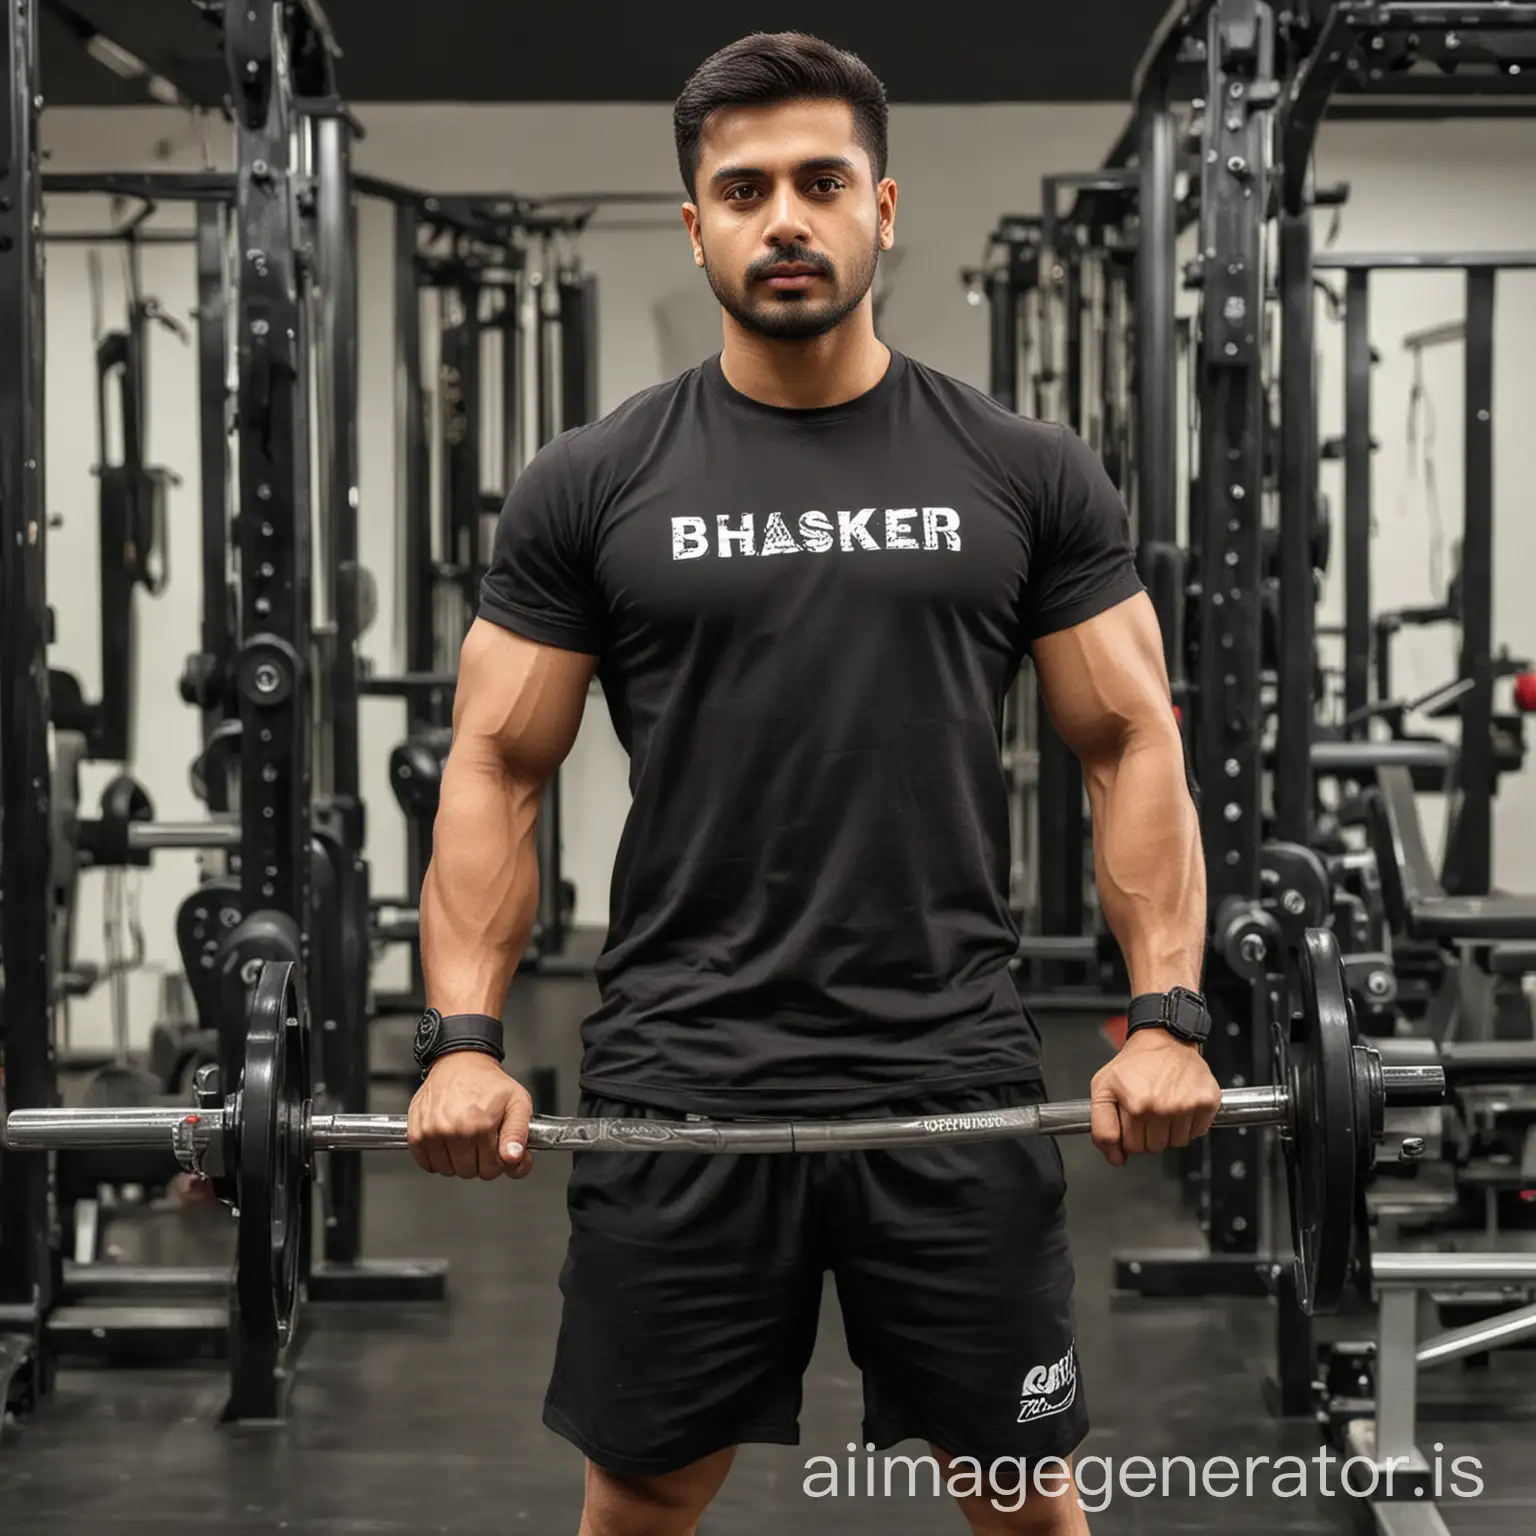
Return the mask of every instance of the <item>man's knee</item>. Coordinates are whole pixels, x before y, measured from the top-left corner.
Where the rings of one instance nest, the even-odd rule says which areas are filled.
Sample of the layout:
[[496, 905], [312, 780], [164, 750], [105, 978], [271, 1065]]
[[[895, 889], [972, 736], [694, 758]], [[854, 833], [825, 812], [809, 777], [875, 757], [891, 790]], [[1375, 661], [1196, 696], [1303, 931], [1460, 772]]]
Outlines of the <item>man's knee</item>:
[[967, 1507], [965, 1511], [973, 1536], [1087, 1536], [1088, 1530], [1086, 1519], [1076, 1498], [1070, 1493], [1060, 1498], [1047, 1498], [1034, 1495], [1019, 1509], [1006, 1512], [985, 1505], [979, 1509]]
[[972, 1476], [957, 1477], [960, 1466], [936, 1446], [932, 1448], [974, 1536], [1088, 1536], [1088, 1522], [1076, 1494], [1072, 1472], [1073, 1458], [1050, 1458], [1039, 1463], [996, 1461], [990, 1467], [972, 1462], [969, 1468]]
[[671, 1473], [652, 1476], [631, 1476], [610, 1472], [589, 1461], [587, 1465], [584, 1509], [579, 1536], [694, 1536], [701, 1517], [723, 1482], [736, 1452], [731, 1447]]
[[1088, 1536], [1087, 1521], [1074, 1491], [1070, 1490], [1058, 1497], [1048, 1497], [1032, 1490], [1026, 1501], [1017, 1508], [1012, 1507], [1013, 1501], [962, 1500], [962, 1505], [974, 1536]]

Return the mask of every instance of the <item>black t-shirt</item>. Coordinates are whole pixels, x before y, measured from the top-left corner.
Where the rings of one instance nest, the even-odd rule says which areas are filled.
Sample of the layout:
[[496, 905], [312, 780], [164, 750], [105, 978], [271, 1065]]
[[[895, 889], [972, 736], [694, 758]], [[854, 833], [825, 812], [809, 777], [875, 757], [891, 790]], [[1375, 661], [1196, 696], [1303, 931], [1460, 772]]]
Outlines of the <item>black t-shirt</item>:
[[517, 481], [500, 519], [480, 616], [538, 642], [596, 656], [613, 724], [629, 758], [633, 802], [615, 859], [608, 940], [596, 969], [601, 1004], [584, 1026], [582, 1086], [596, 1093], [682, 1112], [768, 1114], [856, 1109], [916, 1093], [1038, 1077], [1040, 1042], [1009, 975], [1019, 935], [1008, 905], [1009, 815], [1000, 747], [1002, 702], [1033, 639], [1091, 618], [1139, 591], [1125, 509], [1097, 458], [1068, 430], [1011, 415], [978, 391], [895, 353], [879, 385], [845, 405], [799, 411], [765, 406], [732, 389], [715, 358], [545, 446]]

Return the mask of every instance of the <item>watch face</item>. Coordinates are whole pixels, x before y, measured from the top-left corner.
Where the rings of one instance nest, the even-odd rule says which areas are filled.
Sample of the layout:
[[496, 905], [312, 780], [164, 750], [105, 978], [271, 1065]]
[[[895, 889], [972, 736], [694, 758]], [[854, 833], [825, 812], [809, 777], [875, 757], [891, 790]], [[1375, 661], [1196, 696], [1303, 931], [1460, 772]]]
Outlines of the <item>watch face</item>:
[[1172, 1021], [1177, 1031], [1190, 1038], [1203, 1038], [1208, 1032], [1209, 1027], [1208, 1012], [1203, 999], [1199, 994], [1184, 988], [1174, 988], [1169, 995], [1172, 1006]]
[[428, 1008], [421, 1019], [416, 1030], [414, 1046], [414, 1056], [419, 1064], [424, 1064], [436, 1046], [442, 1033], [442, 1017], [437, 1010]]

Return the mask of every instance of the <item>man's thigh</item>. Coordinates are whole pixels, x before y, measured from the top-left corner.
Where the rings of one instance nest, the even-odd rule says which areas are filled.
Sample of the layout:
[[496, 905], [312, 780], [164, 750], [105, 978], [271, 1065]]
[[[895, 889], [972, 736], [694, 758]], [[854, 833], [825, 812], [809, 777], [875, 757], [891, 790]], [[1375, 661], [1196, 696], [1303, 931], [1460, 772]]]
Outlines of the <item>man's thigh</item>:
[[[1088, 1422], [1075, 1349], [1072, 1264], [1066, 1235], [1062, 1162], [1049, 1138], [1012, 1139], [845, 1155], [828, 1188], [834, 1267], [851, 1356], [864, 1375], [866, 1440], [878, 1448], [917, 1437], [981, 1462], [1069, 1455], [1087, 1434]], [[1041, 1101], [1042, 1083], [984, 1089], [891, 1107], [901, 1113], [943, 1114]]]
[[[671, 1473], [727, 1447], [746, 1442], [797, 1443], [801, 1380], [814, 1344], [821, 1292], [822, 1259], [816, 1248], [810, 1206], [810, 1171], [807, 1159], [669, 1154], [577, 1153], [568, 1190], [572, 1235], [561, 1277], [564, 1309], [544, 1419], [596, 1464], [618, 1475], [645, 1477]], [[648, 1111], [616, 1101], [587, 1097], [581, 1114], [636, 1119]]]

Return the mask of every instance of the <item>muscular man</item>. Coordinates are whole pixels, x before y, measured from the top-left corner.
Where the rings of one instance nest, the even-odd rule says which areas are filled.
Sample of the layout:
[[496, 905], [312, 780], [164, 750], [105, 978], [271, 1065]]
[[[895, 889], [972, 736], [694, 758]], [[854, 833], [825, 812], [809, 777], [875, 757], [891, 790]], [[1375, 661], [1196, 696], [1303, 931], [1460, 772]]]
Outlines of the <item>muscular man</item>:
[[[573, 745], [594, 669], [629, 761], [633, 803], [616, 857], [609, 938], [596, 970], [601, 1003], [583, 1027], [582, 1114], [634, 1117], [939, 1115], [1033, 1102], [1044, 1096], [1037, 1034], [1009, 975], [1019, 935], [1007, 902], [1008, 798], [999, 752], [1001, 705], [1025, 653], [1032, 654], [1047, 708], [1087, 773], [1101, 901], [1150, 1021], [1094, 1080], [1094, 1139], [1110, 1161], [1183, 1144], [1208, 1130], [1220, 1096], [1197, 1046], [1160, 994], [1198, 986], [1205, 915], [1202, 856], [1153, 613], [1133, 567], [1126, 512], [1096, 458], [1064, 428], [1022, 419], [876, 339], [870, 292], [880, 252], [893, 246], [898, 188], [887, 175], [883, 88], [861, 61], [810, 37], [748, 37], [704, 62], [675, 105], [690, 250], [723, 308], [723, 352], [543, 449], [517, 482], [501, 518], [478, 619], [466, 640], [420, 928], [429, 1000], [447, 1020], [419, 1051], [429, 1071], [409, 1116], [416, 1161], [458, 1178], [527, 1174], [528, 1095], [498, 1065], [499, 1014], [537, 909], [535, 823], [542, 787]], [[829, 1269], [865, 1394], [864, 1445], [926, 1439], [940, 1460], [1068, 1457], [1088, 1429], [1077, 1369], [1061, 1158], [1049, 1139], [880, 1152], [761, 1157], [587, 1154], [574, 1159], [564, 1317], [544, 1420], [588, 1457], [583, 1536], [683, 1536], [694, 1531], [741, 1442], [796, 1443], [801, 1385]], [[1087, 1530], [1075, 1498], [1033, 1496], [1013, 1514], [982, 1495], [961, 1500], [974, 1532]]]

